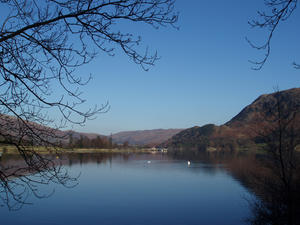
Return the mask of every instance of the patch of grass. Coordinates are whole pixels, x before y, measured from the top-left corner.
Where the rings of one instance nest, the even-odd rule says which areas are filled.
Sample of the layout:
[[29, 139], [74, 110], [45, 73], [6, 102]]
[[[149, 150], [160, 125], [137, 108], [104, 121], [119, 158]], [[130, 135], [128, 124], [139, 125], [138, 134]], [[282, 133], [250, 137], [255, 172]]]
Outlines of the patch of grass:
[[[52, 154], [69, 153], [157, 153], [157, 151], [153, 151], [152, 149], [148, 148], [134, 148], [120, 149], [116, 148], [112, 149], [107, 149], [87, 148], [75, 148], [71, 149], [59, 148], [55, 148], [40, 146], [35, 146], [34, 149], [37, 153], [42, 154], [49, 154], [54, 153]], [[18, 151], [16, 147], [11, 145], [0, 145], [0, 151], [1, 153], [10, 154], [18, 154]], [[28, 146], [28, 150], [32, 150], [32, 146]]]

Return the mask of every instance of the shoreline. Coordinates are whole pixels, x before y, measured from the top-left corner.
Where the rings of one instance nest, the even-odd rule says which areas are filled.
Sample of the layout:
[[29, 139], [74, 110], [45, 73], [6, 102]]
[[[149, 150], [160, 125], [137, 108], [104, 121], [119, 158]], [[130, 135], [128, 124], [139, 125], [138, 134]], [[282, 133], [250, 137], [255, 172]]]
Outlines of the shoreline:
[[[153, 148], [132, 148], [120, 149], [116, 148], [108, 149], [88, 148], [72, 148], [74, 149], [60, 148], [50, 147], [36, 146], [35, 148], [34, 146], [34, 151], [39, 154], [54, 154], [75, 153], [144, 153], [153, 154], [162, 153], [167, 153], [156, 150], [151, 149]], [[4, 146], [0, 146], [0, 156], [3, 154], [20, 154], [15, 146], [3, 145]], [[28, 150], [28, 151], [32, 151], [33, 150], [29, 145]]]

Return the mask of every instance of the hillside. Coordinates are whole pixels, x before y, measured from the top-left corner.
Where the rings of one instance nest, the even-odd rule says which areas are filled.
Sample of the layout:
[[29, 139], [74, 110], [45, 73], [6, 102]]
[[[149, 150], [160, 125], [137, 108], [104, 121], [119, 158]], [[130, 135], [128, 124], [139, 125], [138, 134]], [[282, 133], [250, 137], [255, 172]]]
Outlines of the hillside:
[[[172, 149], [177, 149], [186, 148], [194, 150], [221, 150], [231, 151], [240, 148], [251, 148], [263, 142], [261, 133], [267, 134], [275, 126], [278, 115], [277, 111], [280, 109], [281, 117], [286, 121], [293, 117], [295, 131], [296, 130], [300, 130], [300, 123], [295, 121], [299, 121], [299, 116], [296, 112], [300, 112], [300, 88], [294, 88], [288, 90], [262, 95], [249, 105], [229, 121], [220, 126], [210, 124], [200, 127], [196, 126], [182, 131], [175, 135], [162, 145], [167, 146]], [[300, 137], [300, 133], [296, 134]]]
[[224, 125], [231, 127], [236, 127], [243, 126], [247, 124], [250, 124], [254, 122], [262, 122], [263, 118], [262, 117], [271, 109], [275, 109], [276, 99], [278, 97], [283, 108], [286, 112], [290, 111], [299, 111], [300, 107], [300, 88], [295, 88], [282, 91], [269, 94], [265, 94], [260, 96], [253, 102], [247, 106], [239, 113]]
[[174, 135], [183, 130], [184, 129], [152, 129], [154, 130], [149, 130], [131, 131], [127, 131], [116, 133], [112, 135], [113, 141], [115, 143], [121, 144], [127, 141], [130, 145], [148, 145], [150, 146], [158, 144], [163, 142], [167, 140], [173, 136]]
[[0, 143], [12, 143], [16, 142], [20, 140], [27, 142], [33, 143], [35, 145], [39, 145], [43, 144], [42, 142], [68, 144], [71, 136], [74, 141], [75, 141], [81, 138], [96, 139], [99, 135], [102, 139], [106, 137], [103, 135], [92, 133], [86, 133], [78, 132], [70, 130], [64, 131], [46, 126], [40, 124], [35, 122], [25, 120], [21, 120], [13, 116], [2, 114], [0, 114]]
[[[10, 139], [18, 140], [20, 128], [26, 137], [27, 135], [26, 140], [31, 140], [34, 133], [39, 134], [46, 140], [50, 142], [59, 142], [65, 145], [70, 144], [70, 137], [73, 144], [79, 141], [83, 142], [83, 144], [89, 140], [93, 140], [98, 139], [99, 136], [102, 140], [102, 142], [108, 142], [109, 137], [101, 134], [93, 133], [77, 132], [72, 130], [68, 130], [64, 131], [41, 125], [37, 123], [26, 121], [26, 126], [15, 117], [2, 114], [0, 114], [0, 142], [8, 142], [3, 139], [11, 138]], [[155, 129], [153, 130], [130, 131], [120, 132], [112, 135], [113, 142], [117, 144], [122, 144], [127, 141], [130, 145], [144, 145], [153, 146], [167, 140], [177, 133], [184, 129]], [[37, 140], [32, 142], [38, 145], [40, 144], [38, 138], [34, 138]]]

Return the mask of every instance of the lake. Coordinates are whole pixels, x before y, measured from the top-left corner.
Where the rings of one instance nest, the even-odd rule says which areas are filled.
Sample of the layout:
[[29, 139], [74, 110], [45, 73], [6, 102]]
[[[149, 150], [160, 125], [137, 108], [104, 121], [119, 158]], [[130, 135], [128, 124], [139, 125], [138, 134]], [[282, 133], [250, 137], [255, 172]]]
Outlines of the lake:
[[[232, 161], [215, 158], [200, 158], [192, 161], [189, 166], [186, 158], [174, 157], [163, 154], [126, 154], [122, 155], [92, 154], [72, 154], [64, 157], [63, 161], [71, 176], [75, 177], [79, 176], [73, 187], [67, 188], [59, 184], [41, 185], [36, 186], [40, 195], [51, 194], [53, 189], [55, 191], [51, 196], [44, 198], [39, 198], [30, 194], [26, 200], [27, 204], [23, 205], [19, 210], [11, 211], [5, 205], [0, 208], [1, 224], [10, 225], [23, 225], [45, 224], [49, 225], [70, 224], [75, 225], [79, 224], [128, 225], [197, 225], [201, 224], [208, 225], [233, 225], [246, 224], [245, 220], [250, 214], [247, 199], [252, 198], [251, 194], [232, 170]], [[7, 158], [7, 162], [15, 160]]]

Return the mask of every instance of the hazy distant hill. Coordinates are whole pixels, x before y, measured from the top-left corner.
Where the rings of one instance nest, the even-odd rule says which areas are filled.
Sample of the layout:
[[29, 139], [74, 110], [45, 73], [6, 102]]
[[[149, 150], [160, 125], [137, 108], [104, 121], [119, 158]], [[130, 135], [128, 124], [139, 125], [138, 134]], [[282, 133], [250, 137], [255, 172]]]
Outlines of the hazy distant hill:
[[[147, 145], [152, 146], [158, 144], [167, 140], [177, 133], [184, 129], [156, 129], [154, 130], [130, 131], [120, 132], [112, 135], [113, 141], [115, 143], [123, 144], [124, 142], [128, 141], [130, 145]], [[108, 138], [107, 136], [95, 133], [90, 133], [78, 132], [71, 130], [62, 131], [62, 130], [55, 129], [32, 122], [28, 122], [29, 126], [38, 133], [44, 133], [44, 137], [50, 142], [54, 142], [58, 141], [64, 144], [68, 144], [71, 136], [74, 142], [82, 137], [90, 139], [90, 140], [95, 139], [99, 136], [102, 138]], [[5, 115], [0, 115], [0, 136], [5, 132], [11, 136], [18, 135], [19, 123], [16, 117]]]
[[[128, 131], [120, 132], [113, 134], [112, 135], [112, 139], [113, 143], [120, 144], [124, 144], [122, 143], [127, 142], [131, 145], [144, 145], [153, 146], [161, 143], [167, 140], [173, 136], [174, 135], [183, 130], [184, 129], [155, 129], [153, 130], [148, 130]], [[78, 139], [80, 138], [80, 136], [86, 137], [90, 139], [94, 139], [98, 136], [103, 137], [109, 137], [100, 134], [94, 133], [87, 133], [71, 131], [63, 131], [67, 134], [72, 134], [73, 138]]]
[[132, 145], [155, 145], [163, 142], [167, 140], [173, 136], [174, 135], [183, 130], [184, 129], [155, 129], [153, 130], [148, 130], [130, 131], [126, 131], [117, 133], [112, 135], [113, 141], [113, 142], [118, 143], [123, 143], [127, 141]]
[[22, 133], [24, 140], [32, 140], [32, 136], [36, 140], [32, 142], [38, 144], [38, 138], [32, 134], [37, 134], [41, 137], [46, 141], [53, 142], [69, 143], [70, 136], [72, 136], [73, 140], [80, 139], [81, 136], [90, 139], [95, 139], [97, 136], [104, 137], [104, 135], [93, 133], [88, 133], [78, 132], [70, 130], [64, 131], [46, 126], [38, 124], [39, 123], [24, 120], [22, 121], [13, 116], [2, 114], [0, 114], [0, 142], [4, 140], [4, 136], [8, 140], [16, 140], [20, 137], [20, 133]]
[[[182, 131], [175, 135], [170, 139], [162, 144], [174, 149], [183, 148], [202, 150], [206, 150], [209, 148], [213, 150], [219, 149], [232, 150], [243, 147], [248, 147], [253, 145], [259, 141], [258, 134], [260, 129], [264, 129], [270, 123], [265, 119], [269, 117], [270, 109], [276, 108], [276, 97], [280, 97], [283, 110], [288, 113], [294, 111], [300, 112], [300, 87], [291, 89], [275, 93], [262, 95], [249, 105], [247, 106], [239, 113], [224, 125], [218, 126], [210, 124], [200, 127], [196, 126]], [[300, 128], [300, 123], [295, 123], [296, 128]]]

